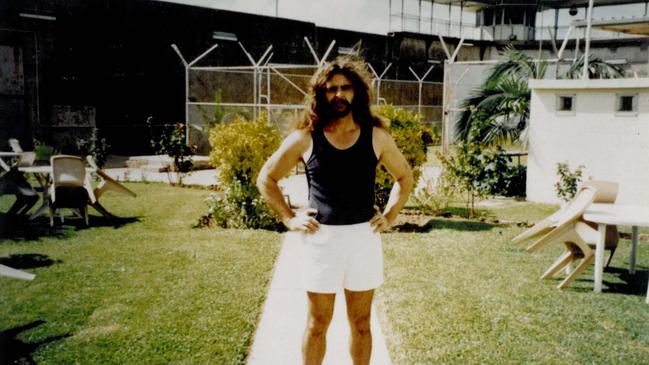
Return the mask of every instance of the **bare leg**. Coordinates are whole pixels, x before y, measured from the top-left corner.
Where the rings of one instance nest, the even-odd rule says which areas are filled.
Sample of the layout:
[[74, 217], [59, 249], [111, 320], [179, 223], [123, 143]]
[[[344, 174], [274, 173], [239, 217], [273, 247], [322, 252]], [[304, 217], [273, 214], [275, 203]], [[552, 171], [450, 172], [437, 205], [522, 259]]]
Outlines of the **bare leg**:
[[350, 351], [354, 365], [367, 365], [370, 361], [372, 346], [372, 338], [370, 326], [371, 307], [374, 290], [362, 291], [353, 291], [345, 290], [345, 294], [347, 309], [347, 314], [351, 329]]
[[322, 363], [326, 349], [326, 333], [332, 318], [335, 300], [335, 294], [327, 294], [307, 292], [309, 306], [308, 311], [307, 326], [304, 334], [302, 351], [303, 353], [303, 363], [306, 365], [319, 365]]

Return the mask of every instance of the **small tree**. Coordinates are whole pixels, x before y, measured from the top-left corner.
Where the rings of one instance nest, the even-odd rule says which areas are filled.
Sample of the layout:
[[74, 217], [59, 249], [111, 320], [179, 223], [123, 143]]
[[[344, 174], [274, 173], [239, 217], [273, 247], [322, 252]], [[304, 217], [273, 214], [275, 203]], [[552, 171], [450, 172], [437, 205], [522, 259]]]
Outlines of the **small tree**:
[[576, 194], [578, 185], [582, 178], [583, 169], [586, 167], [580, 164], [574, 171], [571, 171], [567, 162], [557, 163], [557, 175], [559, 176], [559, 180], [554, 185], [557, 196], [561, 199], [566, 202], [572, 199]]
[[173, 159], [173, 166], [170, 166], [170, 169], [178, 173], [178, 183], [181, 184], [185, 173], [191, 170], [193, 166], [192, 155], [196, 149], [192, 146], [188, 146], [185, 142], [185, 129], [184, 125], [180, 123], [171, 124], [166, 124], [162, 126], [162, 130], [157, 136], [153, 130], [152, 119], [150, 116], [146, 122], [150, 131], [151, 137], [150, 143], [155, 153], [167, 155]]
[[456, 155], [443, 155], [438, 150], [437, 155], [442, 164], [444, 171], [465, 196], [465, 202], [467, 213], [467, 218], [471, 218], [475, 216], [475, 201], [487, 195], [481, 180], [484, 168], [484, 159], [482, 153], [482, 145], [475, 143], [459, 142]]
[[448, 173], [450, 179], [456, 183], [460, 191], [465, 194], [465, 200], [468, 218], [475, 216], [475, 201], [489, 195], [503, 195], [507, 196], [518, 195], [524, 195], [525, 187], [525, 167], [511, 166], [511, 158], [500, 146], [490, 147], [483, 139], [481, 134], [485, 124], [490, 123], [489, 119], [479, 119], [482, 114], [478, 113], [473, 114], [472, 128], [468, 140], [458, 142], [456, 155], [444, 155], [438, 152], [437, 155], [441, 162], [445, 173]]

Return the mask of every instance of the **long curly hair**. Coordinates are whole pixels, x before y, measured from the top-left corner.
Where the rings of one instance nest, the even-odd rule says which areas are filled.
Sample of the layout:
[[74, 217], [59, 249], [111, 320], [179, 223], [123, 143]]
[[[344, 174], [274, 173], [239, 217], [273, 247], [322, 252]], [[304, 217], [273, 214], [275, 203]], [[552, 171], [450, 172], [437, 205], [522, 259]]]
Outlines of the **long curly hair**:
[[362, 125], [366, 124], [386, 128], [390, 125], [388, 120], [373, 113], [370, 107], [370, 101], [372, 97], [370, 82], [371, 77], [367, 69], [366, 63], [360, 59], [347, 56], [339, 56], [319, 69], [311, 78], [307, 95], [305, 99], [306, 110], [302, 117], [298, 119], [295, 128], [300, 129], [308, 129], [313, 130], [322, 128], [333, 120], [326, 96], [326, 84], [335, 74], [342, 74], [351, 81], [354, 92], [351, 108], [355, 122]]

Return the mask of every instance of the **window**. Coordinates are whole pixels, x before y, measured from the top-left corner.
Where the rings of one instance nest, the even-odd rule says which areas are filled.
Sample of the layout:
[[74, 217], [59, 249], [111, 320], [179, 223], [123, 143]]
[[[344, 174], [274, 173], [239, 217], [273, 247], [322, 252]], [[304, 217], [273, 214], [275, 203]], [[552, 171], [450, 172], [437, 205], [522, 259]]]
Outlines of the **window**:
[[632, 94], [616, 94], [616, 110], [615, 108], [616, 115], [637, 115], [637, 104], [638, 96], [637, 92]]
[[563, 94], [565, 95], [557, 95], [556, 102], [556, 110], [559, 114], [570, 115], [574, 115], [575, 111], [575, 106], [576, 96], [573, 94], [567, 94], [569, 95]]

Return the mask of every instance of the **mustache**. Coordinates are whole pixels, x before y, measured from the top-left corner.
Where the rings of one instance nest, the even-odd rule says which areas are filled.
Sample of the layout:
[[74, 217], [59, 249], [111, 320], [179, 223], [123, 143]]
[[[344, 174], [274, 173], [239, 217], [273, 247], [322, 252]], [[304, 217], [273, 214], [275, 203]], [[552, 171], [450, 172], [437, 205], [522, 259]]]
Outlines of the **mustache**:
[[345, 99], [341, 98], [334, 98], [330, 103], [333, 105], [338, 104], [342, 104], [348, 107], [352, 106], [351, 105], [351, 103]]

